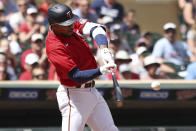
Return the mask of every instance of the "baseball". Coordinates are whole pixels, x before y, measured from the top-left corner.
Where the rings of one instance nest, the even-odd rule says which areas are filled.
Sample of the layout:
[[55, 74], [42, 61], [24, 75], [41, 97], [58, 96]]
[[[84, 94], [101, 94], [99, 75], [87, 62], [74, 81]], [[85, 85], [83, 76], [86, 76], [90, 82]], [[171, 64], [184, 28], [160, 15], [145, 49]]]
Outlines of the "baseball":
[[157, 91], [161, 89], [161, 85], [159, 81], [153, 81], [151, 84], [152, 89]]

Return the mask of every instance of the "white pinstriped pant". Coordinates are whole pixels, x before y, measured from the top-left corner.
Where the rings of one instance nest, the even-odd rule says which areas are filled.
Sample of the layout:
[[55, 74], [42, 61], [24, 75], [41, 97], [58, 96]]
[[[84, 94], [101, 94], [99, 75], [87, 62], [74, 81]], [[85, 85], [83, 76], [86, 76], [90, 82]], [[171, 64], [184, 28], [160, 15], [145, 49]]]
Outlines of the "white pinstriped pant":
[[83, 131], [84, 129], [85, 124], [87, 124], [94, 131], [118, 131], [117, 127], [115, 126], [112, 118], [111, 113], [104, 99], [97, 90], [96, 88], [66, 88], [65, 86], [61, 85], [58, 88], [56, 95], [57, 95], [57, 99], [62, 116], [62, 131]]

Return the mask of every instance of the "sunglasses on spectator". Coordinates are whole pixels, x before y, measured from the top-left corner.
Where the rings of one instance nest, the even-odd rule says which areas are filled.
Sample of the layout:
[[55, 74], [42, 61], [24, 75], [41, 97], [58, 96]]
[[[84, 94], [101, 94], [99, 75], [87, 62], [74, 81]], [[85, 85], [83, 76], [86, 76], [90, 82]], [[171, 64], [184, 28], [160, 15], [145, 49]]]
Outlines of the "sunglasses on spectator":
[[36, 17], [37, 15], [37, 13], [36, 13], [29, 14], [33, 17]]
[[165, 33], [176, 33], [176, 30], [172, 29], [167, 29], [169, 30], [165, 30]]
[[45, 78], [45, 74], [36, 74], [38, 75], [33, 75], [34, 78], [41, 79]]
[[44, 42], [40, 39], [36, 40], [35, 39], [34, 43], [38, 43], [39, 44]]
[[27, 6], [27, 3], [23, 3], [25, 4], [18, 4], [19, 7], [23, 6]]

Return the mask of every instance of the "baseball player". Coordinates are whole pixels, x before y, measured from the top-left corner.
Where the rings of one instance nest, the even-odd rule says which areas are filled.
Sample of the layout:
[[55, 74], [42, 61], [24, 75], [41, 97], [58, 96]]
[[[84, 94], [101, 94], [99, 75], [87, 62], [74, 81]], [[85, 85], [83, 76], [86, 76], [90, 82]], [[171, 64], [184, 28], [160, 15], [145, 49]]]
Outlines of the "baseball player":
[[[118, 131], [117, 127], [115, 126], [109, 109], [104, 99], [94, 87], [95, 83], [93, 79], [103, 74], [113, 73], [117, 69], [111, 53], [107, 47], [108, 42], [106, 38], [106, 33], [104, 27], [98, 24], [92, 23], [84, 19], [79, 19], [77, 15], [72, 14], [72, 10], [68, 6], [61, 4], [55, 4], [48, 9], [47, 15], [50, 27], [46, 40], [46, 49], [49, 61], [55, 66], [57, 74], [61, 84], [58, 88], [57, 93], [57, 98], [59, 106], [62, 116], [62, 131], [83, 131], [85, 124], [86, 124], [95, 131]], [[101, 55], [105, 64], [102, 66], [98, 67], [95, 60], [93, 55], [88, 45], [85, 41], [81, 34], [85, 35], [89, 35], [93, 37], [98, 44]]]

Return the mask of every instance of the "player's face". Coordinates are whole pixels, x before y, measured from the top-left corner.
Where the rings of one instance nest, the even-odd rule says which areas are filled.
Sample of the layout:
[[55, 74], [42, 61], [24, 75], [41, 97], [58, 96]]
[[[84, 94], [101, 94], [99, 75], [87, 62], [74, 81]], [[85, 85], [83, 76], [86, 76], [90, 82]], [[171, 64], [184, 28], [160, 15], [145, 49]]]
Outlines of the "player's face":
[[51, 25], [53, 31], [56, 35], [69, 37], [72, 36], [74, 27], [74, 24], [73, 24], [69, 26], [63, 26], [55, 24], [53, 25]]

